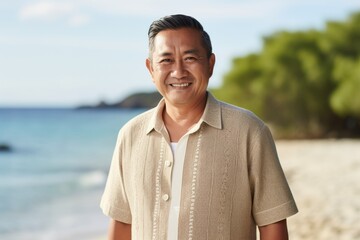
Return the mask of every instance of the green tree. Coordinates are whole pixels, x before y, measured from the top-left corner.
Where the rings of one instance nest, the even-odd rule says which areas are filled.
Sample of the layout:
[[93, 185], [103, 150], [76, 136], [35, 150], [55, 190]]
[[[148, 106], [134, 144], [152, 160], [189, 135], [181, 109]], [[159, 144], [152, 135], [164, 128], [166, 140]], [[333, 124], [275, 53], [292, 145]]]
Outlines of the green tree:
[[328, 99], [332, 91], [333, 85], [329, 79], [330, 73], [325, 70], [329, 69], [329, 62], [319, 46], [320, 33], [315, 31], [307, 32], [294, 32], [296, 33], [283, 32], [275, 34], [265, 39], [265, 46], [262, 54], [265, 68], [264, 84], [266, 85], [266, 108], [263, 116], [269, 121], [273, 122], [283, 128], [292, 128], [302, 130], [306, 129], [311, 134], [316, 135], [320, 134], [320, 127], [324, 124], [323, 120], [331, 115]]
[[334, 72], [334, 78], [338, 85], [336, 89], [333, 93], [330, 99], [331, 105], [335, 112], [344, 117], [352, 116], [360, 119], [360, 58], [357, 59], [357, 61], [353, 61], [347, 58], [343, 58], [337, 57]]
[[280, 132], [280, 136], [293, 137], [316, 137], [325, 136], [334, 131], [338, 133], [348, 130], [348, 121], [351, 117], [354, 126], [360, 131], [360, 46], [360, 13], [354, 14], [345, 22], [328, 22], [325, 30], [321, 31], [312, 30], [295, 32], [278, 32], [264, 38], [264, 47], [260, 53], [235, 58], [231, 69], [225, 76], [221, 87], [213, 90], [214, 94], [221, 99], [242, 107], [248, 108], [273, 125]]
[[336, 85], [336, 89], [331, 96], [330, 101], [332, 109], [341, 117], [354, 117], [360, 120], [360, 38], [360, 12], [352, 15], [350, 17], [346, 22], [328, 22], [323, 41], [324, 48], [327, 52], [327, 54], [333, 61], [333, 66], [332, 77]]
[[[258, 114], [262, 113], [263, 103], [262, 93], [263, 91], [262, 79], [263, 73], [263, 68], [260, 61], [259, 55], [255, 54], [252, 54], [245, 57], [235, 58], [232, 63], [233, 65], [232, 69], [224, 76], [223, 84], [222, 88], [218, 89], [214, 89], [213, 92], [216, 96], [225, 101], [246, 108], [251, 109]], [[258, 98], [254, 98], [255, 95]]]

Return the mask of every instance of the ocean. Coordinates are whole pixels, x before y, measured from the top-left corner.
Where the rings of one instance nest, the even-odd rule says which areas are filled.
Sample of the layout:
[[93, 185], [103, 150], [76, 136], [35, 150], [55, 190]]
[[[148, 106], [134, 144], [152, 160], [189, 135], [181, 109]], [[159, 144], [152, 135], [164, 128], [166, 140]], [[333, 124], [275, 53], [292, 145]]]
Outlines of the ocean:
[[13, 240], [69, 240], [96, 239], [100, 236], [105, 236], [108, 225], [108, 218], [102, 214], [99, 204], [105, 183], [114, 147], [119, 129], [131, 118], [145, 110], [123, 110], [117, 109], [107, 110], [43, 109], [23, 109], [1, 108], [0, 113], [0, 144], [11, 145], [12, 151], [8, 152], [0, 152], [0, 239]]

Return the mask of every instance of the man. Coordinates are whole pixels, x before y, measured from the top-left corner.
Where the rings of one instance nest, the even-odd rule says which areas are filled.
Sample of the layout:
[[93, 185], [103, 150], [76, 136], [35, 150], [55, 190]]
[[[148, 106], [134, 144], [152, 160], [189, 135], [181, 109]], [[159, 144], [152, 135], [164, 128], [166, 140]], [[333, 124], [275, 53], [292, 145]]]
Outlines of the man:
[[149, 57], [145, 62], [154, 83], [163, 97], [158, 106], [132, 119], [120, 130], [101, 206], [104, 213], [112, 218], [109, 233], [109, 240], [138, 239], [143, 240], [154, 239], [208, 239], [251, 240], [256, 239], [256, 226], [259, 226], [261, 240], [279, 240], [288, 239], [286, 218], [296, 213], [297, 209], [279, 162], [272, 137], [268, 129], [261, 120], [247, 110], [218, 101], [207, 91], [208, 82], [213, 72], [215, 57], [212, 50], [210, 38], [196, 19], [183, 15], [172, 15], [153, 22], [149, 30]]

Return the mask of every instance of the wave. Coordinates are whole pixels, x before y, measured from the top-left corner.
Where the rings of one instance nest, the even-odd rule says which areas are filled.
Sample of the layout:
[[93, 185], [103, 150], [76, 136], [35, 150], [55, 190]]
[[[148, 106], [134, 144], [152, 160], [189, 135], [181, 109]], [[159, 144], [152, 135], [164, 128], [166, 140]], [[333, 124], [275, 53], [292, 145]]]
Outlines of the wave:
[[79, 181], [80, 185], [87, 188], [90, 187], [97, 187], [102, 185], [105, 183], [107, 175], [102, 171], [98, 170], [96, 171], [94, 171], [83, 174], [79, 179]]
[[0, 187], [15, 189], [13, 188], [46, 187], [51, 187], [62, 186], [66, 185], [70, 187], [91, 188], [103, 186], [106, 180], [107, 175], [104, 171], [98, 170], [90, 170], [85, 172], [83, 171], [76, 171], [56, 172], [48, 173], [26, 174], [0, 174]]

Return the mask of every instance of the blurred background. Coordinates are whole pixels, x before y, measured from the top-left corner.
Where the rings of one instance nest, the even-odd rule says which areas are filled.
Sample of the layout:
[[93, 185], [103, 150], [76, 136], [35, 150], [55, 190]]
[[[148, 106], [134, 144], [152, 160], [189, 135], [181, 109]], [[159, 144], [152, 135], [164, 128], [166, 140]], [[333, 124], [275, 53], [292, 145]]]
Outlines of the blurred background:
[[360, 140], [360, 2], [354, 0], [286, 1], [280, 0], [264, 1], [166, 1], [60, 0], [0, 1], [0, 239], [103, 239], [106, 234], [108, 220], [98, 208], [118, 131], [126, 121], [155, 104], [159, 97], [145, 67], [147, 53], [147, 30], [152, 21], [165, 15], [180, 13], [191, 15], [199, 20], [211, 37], [217, 61], [209, 90], [220, 99], [253, 111], [268, 123], [276, 139], [280, 158], [301, 212], [289, 219], [290, 239], [360, 239], [360, 202], [355, 200], [360, 197]]

